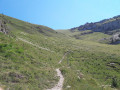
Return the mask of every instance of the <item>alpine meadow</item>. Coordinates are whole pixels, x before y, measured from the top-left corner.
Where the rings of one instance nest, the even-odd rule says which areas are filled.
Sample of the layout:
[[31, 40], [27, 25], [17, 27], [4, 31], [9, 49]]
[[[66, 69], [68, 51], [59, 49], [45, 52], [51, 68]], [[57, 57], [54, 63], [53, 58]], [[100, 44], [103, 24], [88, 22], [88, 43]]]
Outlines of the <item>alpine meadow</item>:
[[[87, 23], [76, 27], [72, 27], [68, 29], [62, 29], [56, 30], [49, 27], [43, 25], [35, 24], [18, 19], [8, 15], [0, 14], [0, 90], [120, 90], [120, 15], [116, 16], [110, 18], [95, 22]], [[53, 12], [52, 9], [50, 14]], [[40, 13], [43, 14], [45, 13]], [[75, 23], [77, 22], [72, 22]]]

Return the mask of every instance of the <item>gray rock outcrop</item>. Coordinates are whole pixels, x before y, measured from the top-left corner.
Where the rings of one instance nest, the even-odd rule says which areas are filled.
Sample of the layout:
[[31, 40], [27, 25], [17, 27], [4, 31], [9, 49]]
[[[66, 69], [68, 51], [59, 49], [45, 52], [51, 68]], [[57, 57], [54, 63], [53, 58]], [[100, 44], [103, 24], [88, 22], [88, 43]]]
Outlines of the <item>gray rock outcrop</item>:
[[120, 33], [117, 33], [111, 37], [110, 40], [112, 44], [116, 44], [119, 43], [120, 39]]
[[1, 20], [0, 21], [0, 32], [3, 32], [1, 33], [7, 34], [8, 32], [7, 26], [5, 21]]
[[98, 22], [92, 23], [87, 23], [78, 27], [77, 27], [70, 29], [74, 31], [76, 29], [78, 29], [80, 31], [87, 30], [91, 30], [95, 32], [102, 32], [107, 33], [108, 31], [117, 30], [115, 29], [120, 29], [120, 16], [118, 16], [108, 19], [103, 20]]

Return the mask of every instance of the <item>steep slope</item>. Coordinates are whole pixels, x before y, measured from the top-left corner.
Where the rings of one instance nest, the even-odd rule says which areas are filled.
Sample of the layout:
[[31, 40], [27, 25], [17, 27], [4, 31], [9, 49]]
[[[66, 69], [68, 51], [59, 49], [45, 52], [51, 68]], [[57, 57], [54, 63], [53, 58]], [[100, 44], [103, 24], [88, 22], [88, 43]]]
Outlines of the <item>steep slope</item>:
[[[4, 89], [8, 89], [13, 90], [13, 89], [18, 90], [18, 89], [27, 90], [25, 89], [35, 90], [46, 89], [50, 87], [56, 83], [58, 78], [54, 77], [56, 73], [54, 70], [55, 63], [58, 63], [58, 61], [62, 55], [62, 48], [60, 51], [59, 49], [60, 47], [56, 46], [58, 45], [53, 43], [55, 43], [55, 39], [52, 37], [59, 36], [55, 38], [57, 38], [62, 35], [57, 33], [52, 29], [44, 26], [31, 24], [29, 23], [18, 20], [4, 15], [0, 15], [1, 24], [0, 27], [1, 25], [0, 31], [3, 33], [0, 33], [0, 64], [1, 62], [0, 71], [0, 86], [4, 88]], [[59, 55], [57, 52], [59, 50]]]
[[[1, 18], [0, 24], [3, 25], [3, 28], [6, 24], [7, 25], [9, 30], [12, 32], [13, 30], [13, 33], [18, 31], [22, 31], [30, 34], [34, 34], [38, 33], [48, 36], [56, 35], [54, 34], [57, 33], [57, 32], [50, 28], [45, 26], [33, 24], [26, 22], [24, 22], [20, 20], [10, 17], [0, 14], [0, 20]], [[4, 26], [3, 24], [4, 22]]]

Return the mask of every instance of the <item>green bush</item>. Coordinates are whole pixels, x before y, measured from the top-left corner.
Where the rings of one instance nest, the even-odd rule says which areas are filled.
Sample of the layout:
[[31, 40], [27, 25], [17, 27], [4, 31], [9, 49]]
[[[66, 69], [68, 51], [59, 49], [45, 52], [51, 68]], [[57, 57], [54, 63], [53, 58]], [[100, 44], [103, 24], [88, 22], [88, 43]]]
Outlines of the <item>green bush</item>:
[[112, 80], [112, 85], [111, 86], [116, 88], [117, 86], [118, 88], [117, 78], [113, 77]]

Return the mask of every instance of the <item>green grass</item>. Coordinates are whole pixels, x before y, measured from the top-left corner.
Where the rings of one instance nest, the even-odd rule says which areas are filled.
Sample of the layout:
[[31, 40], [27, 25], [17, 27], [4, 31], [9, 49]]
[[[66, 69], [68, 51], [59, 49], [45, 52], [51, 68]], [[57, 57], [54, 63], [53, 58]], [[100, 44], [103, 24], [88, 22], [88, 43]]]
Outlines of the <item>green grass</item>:
[[[34, 90], [35, 89], [37, 90], [50, 87], [52, 81], [52, 84], [55, 84], [55, 81], [58, 80], [54, 78], [54, 74], [56, 73], [51, 65], [56, 62], [51, 61], [57, 58], [57, 54], [48, 52], [46, 51], [41, 50], [37, 48], [31, 46], [31, 45], [19, 41], [15, 42], [11, 40], [13, 39], [6, 38], [7, 41], [1, 41], [0, 46], [0, 61], [1, 65], [0, 72], [1, 70], [0, 79], [1, 85], [5, 85], [6, 86], [5, 88], [15, 89], [21, 88], [22, 89], [26, 88]], [[1, 37], [3, 36], [4, 39], [4, 35], [1, 34]], [[47, 53], [47, 57], [46, 55]], [[1, 40], [2, 38], [0, 39]]]
[[[0, 17], [0, 19], [6, 20], [9, 31], [9, 35], [5, 35], [1, 33], [0, 34], [0, 64], [1, 62], [0, 71], [0, 86], [6, 89], [15, 90], [42, 90], [52, 88], [58, 81], [58, 77], [56, 77], [56, 74], [55, 69], [59, 67], [61, 71], [64, 76], [65, 80], [63, 88], [65, 90], [103, 90], [110, 90], [114, 89], [113, 87], [109, 86], [101, 86], [104, 85], [112, 85], [114, 84], [112, 83], [117, 83], [117, 87], [116, 88], [120, 89], [120, 57], [119, 59], [120, 52], [119, 47], [120, 49], [120, 45], [111, 45], [99, 43], [99, 39], [110, 37], [110, 35], [108, 35], [101, 33], [95, 32], [97, 33], [92, 33], [83, 35], [79, 35], [84, 32], [82, 32], [74, 31], [76, 32], [64, 31], [57, 31], [57, 32], [50, 28], [43, 26], [33, 24], [5, 16]], [[67, 51], [71, 51], [65, 58], [61, 64], [59, 66], [58, 63], [59, 61], [62, 57]], [[32, 45], [23, 41], [17, 38], [21, 38], [30, 42], [34, 45]], [[53, 52], [40, 48], [36, 47], [35, 44], [36, 45], [40, 47], [46, 48], [52, 51], [54, 51]], [[78, 39], [75, 38], [74, 35], [76, 35], [80, 38]], [[111, 63], [116, 63], [112, 66]], [[115, 78], [115, 82], [113, 80], [113, 78]], [[85, 32], [90, 32], [88, 31], [90, 30], [86, 31]], [[70, 88], [67, 87], [70, 86]]]

